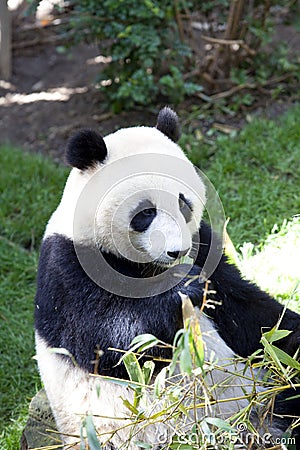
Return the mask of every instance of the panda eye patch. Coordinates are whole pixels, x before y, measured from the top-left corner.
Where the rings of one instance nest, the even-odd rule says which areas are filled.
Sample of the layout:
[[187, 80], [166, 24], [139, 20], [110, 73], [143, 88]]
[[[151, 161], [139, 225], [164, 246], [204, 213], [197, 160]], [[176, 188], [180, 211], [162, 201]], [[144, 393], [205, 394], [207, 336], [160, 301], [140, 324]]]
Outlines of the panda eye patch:
[[192, 214], [192, 205], [190, 201], [183, 195], [185, 194], [180, 193], [179, 195], [179, 199], [178, 199], [180, 211], [184, 217], [186, 222], [188, 222], [191, 220]]
[[150, 201], [144, 201], [139, 204], [139, 205], [137, 209], [133, 213], [133, 217], [130, 224], [132, 229], [135, 231], [140, 232], [146, 231], [147, 229], [151, 224], [156, 215], [157, 212], [155, 207], [154, 207]]

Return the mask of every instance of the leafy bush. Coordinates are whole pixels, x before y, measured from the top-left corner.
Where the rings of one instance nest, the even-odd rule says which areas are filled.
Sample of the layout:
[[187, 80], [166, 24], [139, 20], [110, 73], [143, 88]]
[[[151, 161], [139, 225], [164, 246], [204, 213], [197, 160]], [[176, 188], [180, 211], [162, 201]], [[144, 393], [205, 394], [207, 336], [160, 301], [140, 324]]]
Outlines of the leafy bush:
[[214, 101], [225, 98], [233, 98], [237, 110], [249, 106], [257, 99], [248, 92], [263, 88], [275, 96], [284, 91], [284, 85], [277, 89], [278, 82], [284, 82], [293, 90], [293, 81], [299, 82], [299, 62], [296, 55], [291, 55], [289, 48], [281, 43], [272, 42], [276, 23], [282, 23], [283, 17], [289, 21], [293, 21], [293, 4], [287, 7], [279, 0], [273, 3], [266, 0], [248, 4], [242, 0], [212, 0], [208, 2], [198, 2], [194, 0], [133, 0], [129, 2], [124, 0], [74, 0], [74, 10], [71, 16], [71, 26], [75, 31], [76, 40], [88, 39], [100, 43], [102, 53], [110, 62], [104, 66], [99, 78], [100, 89], [105, 93], [110, 108], [117, 112], [123, 109], [130, 109], [137, 105], [149, 105], [158, 102], [179, 104], [188, 96], [196, 94], [203, 89], [211, 98], [200, 95], [205, 101]]
[[129, 2], [122, 0], [106, 0], [102, 2], [95, 0], [75, 0], [75, 15], [72, 23], [79, 31], [78, 38], [82, 39], [83, 35], [95, 38], [99, 41], [104, 41], [101, 51], [104, 56], [111, 57], [111, 61], [104, 69], [100, 76], [100, 86], [106, 93], [112, 108], [117, 112], [124, 108], [132, 108], [135, 104], [144, 105], [152, 103], [160, 95], [176, 104], [183, 100], [184, 96], [201, 90], [201, 86], [184, 81], [183, 74], [187, 66], [191, 64], [190, 60], [192, 53], [188, 44], [184, 42], [175, 18], [178, 13], [176, 3], [171, 0], [133, 0]]

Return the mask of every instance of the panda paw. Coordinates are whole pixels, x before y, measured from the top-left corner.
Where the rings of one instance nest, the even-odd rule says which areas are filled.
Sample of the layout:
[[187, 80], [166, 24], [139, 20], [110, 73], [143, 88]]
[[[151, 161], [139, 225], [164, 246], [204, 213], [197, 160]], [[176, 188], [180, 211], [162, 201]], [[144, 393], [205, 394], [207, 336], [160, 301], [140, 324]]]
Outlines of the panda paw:
[[194, 265], [187, 275], [182, 284], [180, 288], [181, 293], [188, 296], [192, 302], [194, 306], [201, 307], [203, 300], [205, 285], [205, 280], [204, 282], [200, 276], [201, 270], [200, 266]]

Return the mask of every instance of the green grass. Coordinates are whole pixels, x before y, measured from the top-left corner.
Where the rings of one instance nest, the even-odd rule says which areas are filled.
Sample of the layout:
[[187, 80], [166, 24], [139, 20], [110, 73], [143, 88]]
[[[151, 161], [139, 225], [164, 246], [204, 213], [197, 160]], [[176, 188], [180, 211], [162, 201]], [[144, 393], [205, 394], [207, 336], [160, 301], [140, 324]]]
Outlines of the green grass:
[[235, 245], [240, 245], [246, 240], [257, 244], [266, 238], [274, 224], [281, 224], [284, 220], [300, 213], [300, 197], [299, 193], [300, 179], [300, 128], [299, 123], [300, 103], [286, 114], [275, 121], [256, 119], [245, 127], [240, 134], [235, 137], [220, 135], [213, 144], [203, 143], [197, 139], [184, 136], [183, 141], [188, 143], [188, 154], [192, 160], [209, 178], [217, 190], [223, 203], [226, 216], [230, 218], [228, 231]]
[[20, 150], [6, 146], [0, 148], [0, 165], [1, 169], [0, 186], [0, 344], [1, 351], [0, 370], [0, 446], [1, 450], [16, 450], [19, 446], [20, 435], [25, 425], [29, 402], [40, 384], [35, 362], [32, 358], [34, 354], [33, 313], [33, 304], [38, 254], [37, 252], [45, 225], [51, 213], [59, 201], [64, 183], [67, 170], [37, 155], [30, 155]]
[[244, 243], [240, 250], [239, 266], [243, 273], [246, 277], [255, 281], [262, 289], [266, 290], [281, 302], [285, 304], [290, 308], [300, 313], [300, 216], [296, 216], [290, 221], [285, 220], [281, 226], [275, 225], [272, 231], [265, 241], [259, 247], [255, 247], [251, 242]]
[[[21, 431], [24, 425], [30, 399], [35, 393], [40, 384], [34, 360], [33, 319], [33, 306], [38, 248], [47, 220], [59, 201], [66, 176], [67, 170], [42, 157], [6, 146], [0, 148], [0, 320], [1, 361], [0, 366], [0, 450], [15, 450], [18, 446]], [[297, 285], [294, 273], [287, 273], [289, 285], [277, 283], [286, 271], [286, 264], [279, 264], [275, 271], [274, 246], [284, 247], [293, 234], [293, 246], [299, 250], [299, 219], [289, 222], [266, 241], [267, 236], [275, 223], [280, 225], [283, 221], [300, 212], [299, 186], [300, 182], [300, 129], [299, 124], [300, 104], [276, 122], [260, 120], [253, 121], [236, 137], [219, 137], [213, 145], [202, 144], [190, 136], [183, 136], [183, 142], [189, 143], [191, 157], [209, 177], [218, 190], [224, 205], [226, 215], [231, 218], [228, 230], [237, 248], [245, 242], [262, 243], [258, 249], [265, 255], [263, 261], [254, 255], [257, 250], [243, 250], [247, 257], [242, 262], [247, 264], [249, 271], [251, 263], [259, 274], [263, 265], [266, 272], [266, 288], [272, 290], [277, 282], [274, 294], [285, 299]], [[293, 297], [293, 308], [298, 309], [299, 291]], [[280, 243], [275, 236], [283, 238]]]
[[33, 352], [33, 303], [37, 254], [27, 252], [15, 244], [10, 242], [4, 238], [0, 238], [1, 269], [0, 282], [0, 323], [1, 356], [0, 371], [1, 394], [0, 413], [2, 430], [0, 437], [1, 449], [9, 448], [14, 449], [18, 448], [19, 433], [24, 425], [28, 400], [35, 392], [35, 385], [39, 382], [34, 361], [32, 360]]
[[50, 214], [55, 208], [61, 195], [65, 181], [67, 170], [48, 160], [39, 155], [30, 155], [20, 150], [7, 147], [1, 147], [0, 152], [1, 173], [0, 182], [0, 236], [6, 237], [10, 240], [28, 249], [39, 247], [41, 237]]

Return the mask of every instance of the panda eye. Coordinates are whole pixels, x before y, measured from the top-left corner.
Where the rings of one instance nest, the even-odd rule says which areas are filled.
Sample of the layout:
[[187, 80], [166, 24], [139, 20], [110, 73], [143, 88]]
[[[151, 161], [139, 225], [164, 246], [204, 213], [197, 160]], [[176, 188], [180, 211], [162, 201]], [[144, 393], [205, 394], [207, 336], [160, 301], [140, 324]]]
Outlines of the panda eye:
[[[143, 232], [147, 230], [147, 229], [151, 224], [155, 217], [157, 212], [155, 207], [149, 207], [143, 208], [143, 205], [140, 205], [138, 208], [136, 213], [134, 214], [130, 224], [132, 229], [135, 231], [139, 232]], [[149, 203], [151, 202], [145, 202], [148, 207]]]
[[145, 209], [142, 211], [141, 212], [143, 215], [148, 216], [152, 216], [156, 215], [156, 209], [154, 208], [149, 208]]

